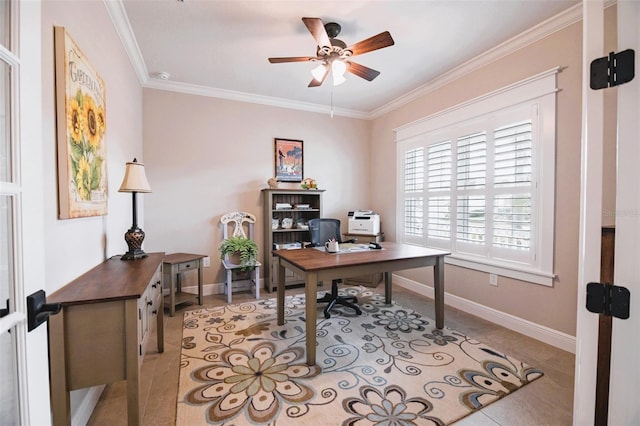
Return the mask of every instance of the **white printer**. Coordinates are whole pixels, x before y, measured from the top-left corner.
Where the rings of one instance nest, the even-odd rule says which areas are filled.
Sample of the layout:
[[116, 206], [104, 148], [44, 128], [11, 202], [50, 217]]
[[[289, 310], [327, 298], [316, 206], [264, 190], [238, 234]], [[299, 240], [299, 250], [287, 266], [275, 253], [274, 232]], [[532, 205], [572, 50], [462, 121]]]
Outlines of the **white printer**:
[[376, 235], [380, 233], [380, 215], [370, 210], [356, 210], [354, 211], [349, 211], [348, 216], [348, 232], [351, 234], [367, 234]]

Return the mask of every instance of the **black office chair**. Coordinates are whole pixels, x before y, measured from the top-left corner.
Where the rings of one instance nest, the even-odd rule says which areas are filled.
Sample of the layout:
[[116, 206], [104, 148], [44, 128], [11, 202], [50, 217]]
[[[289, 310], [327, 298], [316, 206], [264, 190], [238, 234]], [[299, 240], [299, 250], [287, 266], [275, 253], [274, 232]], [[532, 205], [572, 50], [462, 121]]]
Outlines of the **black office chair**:
[[[312, 247], [324, 247], [326, 242], [334, 238], [338, 243], [342, 243], [340, 227], [340, 220], [328, 218], [315, 218], [308, 221]], [[358, 316], [363, 313], [356, 304], [358, 299], [353, 296], [338, 296], [338, 284], [343, 281], [339, 279], [332, 280], [331, 293], [327, 292], [322, 298], [318, 299], [317, 303], [328, 303], [324, 310], [324, 314], [325, 318], [329, 319], [331, 309], [337, 304], [345, 306], [354, 310]]]

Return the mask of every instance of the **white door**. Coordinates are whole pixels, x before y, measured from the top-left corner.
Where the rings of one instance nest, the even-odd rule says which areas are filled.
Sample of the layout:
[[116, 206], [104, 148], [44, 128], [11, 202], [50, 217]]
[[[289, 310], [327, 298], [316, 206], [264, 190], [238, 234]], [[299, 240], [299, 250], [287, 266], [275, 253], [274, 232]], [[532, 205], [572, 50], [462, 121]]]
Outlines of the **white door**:
[[[611, 374], [608, 424], [619, 426], [640, 424], [640, 405], [636, 402], [640, 391], [640, 370], [636, 367], [640, 361], [640, 342], [638, 331], [640, 327], [640, 184], [640, 78], [637, 74], [633, 81], [609, 90], [617, 90], [618, 98], [617, 172], [616, 209], [615, 285], [626, 287], [631, 293], [630, 319], [613, 319]], [[584, 62], [583, 75], [583, 130], [580, 267], [578, 293], [576, 368], [574, 396], [574, 425], [593, 424], [594, 418], [598, 326], [597, 315], [585, 310], [586, 284], [590, 281], [599, 282], [602, 176], [602, 94], [588, 88], [589, 62], [608, 53], [602, 51], [603, 26], [602, 21], [603, 1], [587, 1], [583, 3], [584, 18], [583, 33]], [[639, 72], [640, 38], [640, 2], [624, 0], [618, 2], [618, 51], [630, 48], [635, 50], [635, 71]]]
[[609, 425], [640, 425], [640, 405], [637, 400], [640, 393], [640, 370], [638, 366], [640, 359], [640, 169], [640, 70], [640, 1], [618, 1], [618, 51], [632, 48], [635, 52], [635, 78], [630, 82], [618, 87], [617, 183], [616, 198], [616, 236], [614, 280], [616, 285], [626, 287], [631, 293], [630, 319], [625, 320], [613, 319], [613, 325], [609, 411]]
[[2, 424], [29, 425], [45, 425], [51, 422], [50, 418], [46, 326], [28, 333], [26, 322], [26, 296], [44, 287], [43, 199], [41, 107], [41, 2], [12, 0], [0, 2], [0, 236], [0, 308], [5, 310], [0, 321], [0, 408]]

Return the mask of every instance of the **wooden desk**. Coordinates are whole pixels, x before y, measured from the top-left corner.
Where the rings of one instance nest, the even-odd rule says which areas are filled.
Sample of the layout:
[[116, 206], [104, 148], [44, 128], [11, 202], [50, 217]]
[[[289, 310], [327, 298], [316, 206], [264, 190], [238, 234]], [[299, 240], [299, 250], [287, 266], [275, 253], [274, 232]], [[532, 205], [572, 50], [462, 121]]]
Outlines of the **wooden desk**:
[[330, 282], [335, 279], [361, 275], [365, 273], [385, 273], [385, 302], [390, 305], [392, 297], [391, 271], [430, 266], [434, 267], [434, 279], [436, 327], [440, 329], [444, 327], [444, 258], [449, 252], [414, 246], [392, 243], [381, 243], [383, 249], [349, 253], [331, 254], [316, 249], [280, 250], [274, 251], [273, 255], [278, 258], [279, 276], [277, 291], [277, 325], [284, 325], [284, 307], [285, 295], [284, 270], [289, 269], [305, 277], [306, 313], [306, 341], [307, 365], [316, 364], [316, 322], [317, 318], [316, 305], [318, 282]]
[[[168, 302], [171, 317], [175, 316], [175, 306], [184, 302], [192, 300], [196, 298], [200, 306], [203, 302], [203, 281], [202, 260], [206, 255], [183, 253], [176, 253], [165, 256], [163, 260], [164, 268], [164, 273], [167, 277], [169, 284], [169, 289]], [[198, 295], [182, 292], [181, 276], [183, 272], [198, 269]]]
[[140, 365], [150, 343], [150, 336], [154, 328], [153, 315], [156, 319], [158, 352], [164, 352], [163, 298], [162, 293], [162, 260], [165, 253], [152, 253], [142, 259], [124, 261], [115, 256], [99, 265], [49, 296], [48, 303], [62, 303], [62, 309], [60, 313], [49, 318], [50, 385], [53, 421], [53, 425], [70, 425], [70, 391], [123, 380], [127, 380], [127, 412], [129, 425], [141, 424], [140, 383]]

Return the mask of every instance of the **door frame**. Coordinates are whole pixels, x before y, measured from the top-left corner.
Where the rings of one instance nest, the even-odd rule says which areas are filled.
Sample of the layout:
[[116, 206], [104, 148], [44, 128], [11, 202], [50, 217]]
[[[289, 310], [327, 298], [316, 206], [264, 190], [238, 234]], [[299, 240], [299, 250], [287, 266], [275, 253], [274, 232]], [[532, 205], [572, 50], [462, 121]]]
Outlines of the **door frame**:
[[[590, 61], [605, 55], [604, 48], [604, 0], [584, 0], [583, 6], [582, 164], [581, 181], [579, 268], [579, 280], [577, 288], [577, 320], [573, 425], [594, 424], [598, 330], [598, 315], [586, 311], [586, 283], [600, 281], [600, 257], [602, 217], [602, 185], [603, 169], [602, 162], [604, 121], [603, 91], [591, 90], [589, 86]], [[640, 256], [640, 195], [637, 183], [640, 179], [640, 171], [635, 163], [640, 156], [638, 123], [640, 119], [639, 100], [640, 96], [639, 79], [637, 75], [634, 80], [613, 90], [618, 90], [618, 116], [616, 198], [616, 235], [614, 284], [628, 287], [632, 291], [630, 320], [613, 319], [612, 353], [608, 424], [636, 424], [640, 416], [640, 407], [630, 401], [640, 393], [640, 374], [634, 360], [640, 350], [639, 340], [630, 338], [640, 325], [640, 264], [637, 260]], [[636, 52], [636, 74], [639, 68], [640, 33], [636, 27], [640, 14], [640, 4], [632, 1], [617, 1], [618, 51], [633, 47]]]

